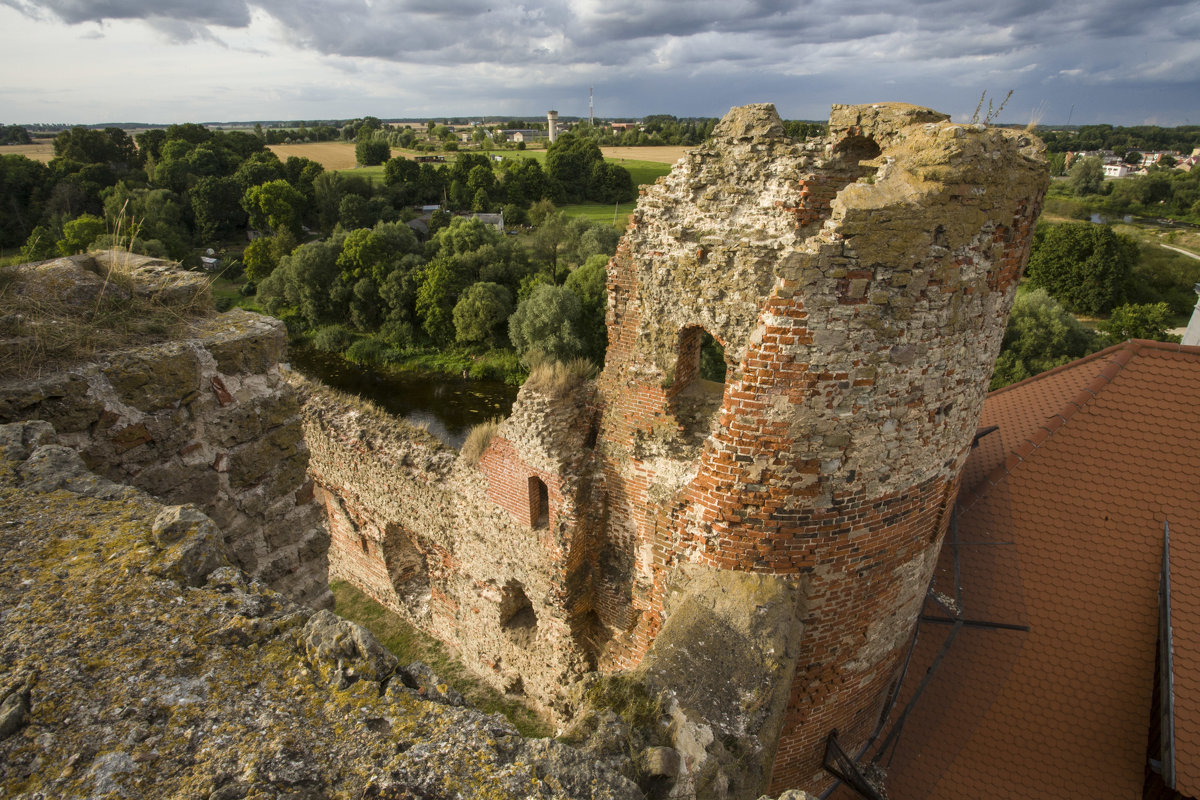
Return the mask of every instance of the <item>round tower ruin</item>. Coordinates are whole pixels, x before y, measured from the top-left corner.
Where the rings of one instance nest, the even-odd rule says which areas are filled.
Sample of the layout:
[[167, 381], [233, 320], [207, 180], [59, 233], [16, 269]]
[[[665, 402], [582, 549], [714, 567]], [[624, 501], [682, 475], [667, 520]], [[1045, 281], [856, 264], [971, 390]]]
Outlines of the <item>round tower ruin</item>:
[[639, 669], [677, 692], [681, 708], [701, 708], [706, 701], [687, 687], [701, 669], [707, 690], [724, 681], [735, 687], [726, 704], [702, 715], [715, 734], [752, 739], [759, 772], [746, 780], [774, 793], [796, 787], [818, 792], [832, 781], [821, 762], [831, 732], [849, 753], [865, 745], [878, 723], [922, 605], [975, 428], [1047, 182], [1039, 142], [1020, 132], [952, 124], [944, 114], [902, 104], [834, 107], [827, 140], [802, 142], [788, 138], [772, 105], [738, 107], [664, 179], [645, 191], [609, 271], [609, 350], [599, 385], [602, 420], [597, 443], [607, 511], [594, 534], [593, 610], [608, 640], [597, 657], [602, 670]]

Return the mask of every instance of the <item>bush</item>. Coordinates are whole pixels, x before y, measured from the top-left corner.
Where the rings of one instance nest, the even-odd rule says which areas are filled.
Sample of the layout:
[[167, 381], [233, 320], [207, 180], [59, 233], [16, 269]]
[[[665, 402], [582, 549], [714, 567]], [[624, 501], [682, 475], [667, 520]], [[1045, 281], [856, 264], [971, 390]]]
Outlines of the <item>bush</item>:
[[364, 337], [353, 342], [345, 352], [345, 358], [353, 363], [362, 366], [376, 366], [385, 362], [390, 354], [389, 349], [384, 342], [374, 337]]
[[351, 345], [354, 340], [353, 334], [341, 325], [327, 325], [317, 329], [312, 336], [312, 343], [315, 348], [323, 352], [339, 354], [345, 352]]

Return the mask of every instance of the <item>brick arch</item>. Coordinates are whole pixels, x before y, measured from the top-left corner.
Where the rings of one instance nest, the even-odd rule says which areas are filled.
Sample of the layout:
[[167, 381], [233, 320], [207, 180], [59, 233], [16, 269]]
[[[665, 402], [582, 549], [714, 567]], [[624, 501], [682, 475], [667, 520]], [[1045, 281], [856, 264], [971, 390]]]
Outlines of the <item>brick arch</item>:
[[[705, 379], [701, 374], [702, 349], [706, 337], [724, 349], [725, 342], [701, 325], [689, 325], [678, 332], [676, 347], [676, 361], [673, 373], [673, 380], [667, 392], [668, 408], [689, 443], [699, 445], [711, 433], [718, 413], [724, 401], [725, 383]], [[734, 371], [726, 360], [726, 377]]]

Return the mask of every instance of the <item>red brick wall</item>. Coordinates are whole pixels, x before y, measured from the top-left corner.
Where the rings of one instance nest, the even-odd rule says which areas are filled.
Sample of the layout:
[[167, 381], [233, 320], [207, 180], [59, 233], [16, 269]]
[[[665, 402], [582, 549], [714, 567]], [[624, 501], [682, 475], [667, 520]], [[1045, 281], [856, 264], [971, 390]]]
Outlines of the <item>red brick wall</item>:
[[[524, 462], [509, 441], [496, 434], [482, 456], [479, 465], [488, 480], [487, 493], [488, 499], [507, 510], [518, 524], [529, 527], [554, 527], [559, 521], [559, 511], [563, 503], [561, 479], [556, 475], [535, 469]], [[545, 484], [549, 498], [548, 521], [543, 525], [535, 525], [536, 520], [530, 516], [537, 501], [530, 483], [530, 478], [537, 478]]]

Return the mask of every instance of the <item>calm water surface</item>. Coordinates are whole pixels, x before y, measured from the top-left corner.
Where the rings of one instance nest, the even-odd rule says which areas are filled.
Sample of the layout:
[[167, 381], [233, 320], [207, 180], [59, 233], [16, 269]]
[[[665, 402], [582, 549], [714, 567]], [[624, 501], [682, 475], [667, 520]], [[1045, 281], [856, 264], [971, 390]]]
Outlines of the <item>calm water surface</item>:
[[470, 427], [493, 417], [509, 415], [518, 388], [496, 381], [457, 379], [438, 373], [407, 372], [390, 374], [355, 366], [336, 356], [293, 345], [289, 347], [290, 361], [293, 367], [306, 376], [338, 389], [367, 399], [393, 414], [414, 423], [423, 424], [438, 438], [456, 448], [460, 447]]

